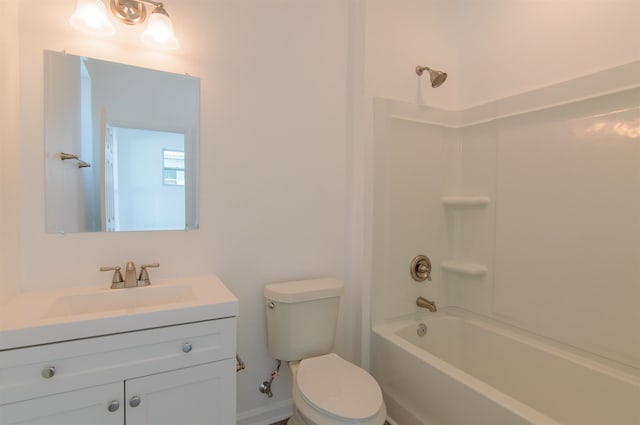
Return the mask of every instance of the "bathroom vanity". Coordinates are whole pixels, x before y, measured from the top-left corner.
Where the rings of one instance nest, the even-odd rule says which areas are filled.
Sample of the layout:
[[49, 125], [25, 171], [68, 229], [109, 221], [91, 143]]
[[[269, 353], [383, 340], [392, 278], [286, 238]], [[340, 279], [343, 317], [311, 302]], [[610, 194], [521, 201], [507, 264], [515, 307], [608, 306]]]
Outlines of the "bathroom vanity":
[[[88, 288], [28, 293], [19, 296], [0, 314], [0, 423], [5, 424], [160, 424], [235, 424], [236, 322], [238, 301], [215, 276], [207, 276], [176, 281], [155, 283], [149, 287], [109, 290]], [[104, 311], [87, 311], [93, 301]]]

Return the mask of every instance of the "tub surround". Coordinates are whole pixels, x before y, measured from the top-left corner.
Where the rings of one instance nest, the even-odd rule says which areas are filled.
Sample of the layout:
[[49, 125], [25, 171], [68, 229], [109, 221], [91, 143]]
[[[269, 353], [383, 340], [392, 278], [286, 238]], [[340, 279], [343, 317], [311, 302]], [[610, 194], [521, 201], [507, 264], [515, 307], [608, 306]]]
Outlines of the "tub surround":
[[[634, 62], [462, 111], [450, 111], [376, 98], [375, 133], [372, 317], [383, 322], [416, 313], [415, 300], [419, 295], [436, 301], [439, 307], [456, 306], [508, 327], [516, 327], [547, 342], [542, 349], [510, 335], [507, 339], [484, 333], [473, 360], [462, 361], [466, 348], [445, 346], [441, 352], [428, 354], [428, 364], [416, 345], [374, 329], [371, 348], [372, 370], [386, 394], [391, 419], [404, 424], [451, 423], [501, 423], [624, 424], [637, 422], [640, 414], [636, 405], [640, 395], [640, 335], [635, 324], [640, 322], [636, 301], [640, 295], [634, 281], [638, 253], [640, 202], [627, 194], [636, 192], [640, 178], [637, 161], [640, 156], [640, 62]], [[417, 254], [429, 255], [433, 262], [432, 283], [413, 283], [407, 270], [411, 258]], [[466, 321], [448, 327], [451, 336], [462, 332], [471, 342], [475, 337]], [[481, 355], [504, 360], [492, 366], [481, 362]], [[502, 370], [511, 370], [502, 381], [492, 382], [488, 372], [498, 377]], [[529, 359], [527, 364], [517, 364], [517, 358]], [[473, 363], [473, 373], [462, 369]], [[473, 420], [478, 413], [486, 422]], [[597, 393], [607, 393], [599, 401]], [[485, 328], [474, 323], [474, 330]], [[473, 377], [467, 381], [460, 373]]]
[[[374, 255], [391, 257], [374, 262], [373, 318], [392, 318], [411, 312], [415, 298], [422, 295], [444, 305], [454, 305], [504, 321], [640, 370], [640, 338], [633, 324], [640, 321], [634, 302], [640, 295], [631, 281], [635, 273], [640, 202], [626, 195], [637, 190], [638, 175], [640, 94], [640, 61], [459, 112], [441, 110], [380, 99], [376, 100], [376, 178], [374, 216]], [[407, 258], [422, 252], [433, 258], [433, 283], [415, 284], [405, 272]], [[429, 158], [430, 167], [420, 167], [423, 158]], [[587, 234], [589, 243], [579, 243]]]

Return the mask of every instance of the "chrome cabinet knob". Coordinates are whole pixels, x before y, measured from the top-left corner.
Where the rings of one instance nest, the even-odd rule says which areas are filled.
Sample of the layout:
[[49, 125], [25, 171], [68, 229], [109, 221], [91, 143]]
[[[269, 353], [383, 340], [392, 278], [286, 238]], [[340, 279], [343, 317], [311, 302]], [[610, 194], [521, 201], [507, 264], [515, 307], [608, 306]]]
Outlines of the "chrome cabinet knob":
[[116, 400], [114, 400], [110, 402], [108, 406], [108, 411], [111, 412], [115, 412], [119, 409], [120, 405], [118, 401]]
[[184, 343], [182, 347], [182, 351], [185, 353], [188, 353], [192, 351], [192, 344], [189, 342], [185, 343]]
[[141, 401], [141, 398], [138, 396], [134, 396], [130, 398], [129, 405], [133, 408], [134, 408], [140, 405]]
[[54, 366], [48, 366], [50, 367], [46, 367], [42, 370], [41, 374], [43, 378], [48, 379], [52, 378], [55, 374], [56, 370]]

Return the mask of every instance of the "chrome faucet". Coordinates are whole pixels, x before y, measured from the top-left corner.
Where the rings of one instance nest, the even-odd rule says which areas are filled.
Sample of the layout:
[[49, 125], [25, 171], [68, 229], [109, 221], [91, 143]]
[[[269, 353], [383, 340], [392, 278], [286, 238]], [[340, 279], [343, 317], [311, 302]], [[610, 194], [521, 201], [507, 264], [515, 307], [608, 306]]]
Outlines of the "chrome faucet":
[[100, 271], [114, 271], [111, 287], [112, 289], [131, 288], [142, 286], [147, 286], [151, 284], [147, 268], [156, 268], [160, 266], [160, 263], [145, 264], [140, 266], [140, 274], [136, 275], [136, 265], [131, 261], [125, 265], [125, 275], [124, 279], [120, 271], [122, 269], [118, 266], [100, 267]]
[[431, 312], [436, 312], [437, 310], [436, 304], [435, 301], [431, 301], [421, 296], [419, 296], [416, 301], [416, 305], [420, 307], [428, 309]]
[[124, 285], [125, 288], [138, 287], [136, 268], [134, 263], [131, 261], [126, 264], [125, 270]]

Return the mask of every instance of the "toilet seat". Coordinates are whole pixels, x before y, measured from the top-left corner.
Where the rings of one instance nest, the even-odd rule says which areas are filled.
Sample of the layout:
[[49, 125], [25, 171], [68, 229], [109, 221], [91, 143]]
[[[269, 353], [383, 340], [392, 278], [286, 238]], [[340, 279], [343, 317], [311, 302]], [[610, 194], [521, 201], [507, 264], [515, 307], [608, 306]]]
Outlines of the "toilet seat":
[[379, 414], [384, 403], [380, 388], [374, 378], [361, 368], [341, 358], [333, 353], [302, 360], [299, 365], [296, 376], [296, 383], [301, 397], [312, 407], [327, 415], [343, 421], [359, 423], [373, 418]]

